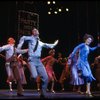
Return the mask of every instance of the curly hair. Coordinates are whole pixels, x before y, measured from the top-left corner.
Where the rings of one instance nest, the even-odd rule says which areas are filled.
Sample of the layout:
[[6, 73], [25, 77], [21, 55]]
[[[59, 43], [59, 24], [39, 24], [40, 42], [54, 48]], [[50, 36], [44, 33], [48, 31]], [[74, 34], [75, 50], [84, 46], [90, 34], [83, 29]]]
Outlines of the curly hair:
[[89, 38], [93, 39], [92, 40], [92, 43], [94, 39], [92, 35], [88, 34], [85, 34], [83, 38], [84, 42], [85, 41]]

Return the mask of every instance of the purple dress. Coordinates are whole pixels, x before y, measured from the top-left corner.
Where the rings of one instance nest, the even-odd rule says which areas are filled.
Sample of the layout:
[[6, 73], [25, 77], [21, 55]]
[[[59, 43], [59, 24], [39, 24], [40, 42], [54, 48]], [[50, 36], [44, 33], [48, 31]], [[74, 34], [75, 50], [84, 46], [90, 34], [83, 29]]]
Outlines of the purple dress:
[[77, 53], [72, 59], [69, 60], [71, 60], [70, 69], [70, 84], [75, 85], [83, 85], [84, 84], [84, 80], [78, 75], [78, 69], [76, 63], [77, 65], [78, 55]]

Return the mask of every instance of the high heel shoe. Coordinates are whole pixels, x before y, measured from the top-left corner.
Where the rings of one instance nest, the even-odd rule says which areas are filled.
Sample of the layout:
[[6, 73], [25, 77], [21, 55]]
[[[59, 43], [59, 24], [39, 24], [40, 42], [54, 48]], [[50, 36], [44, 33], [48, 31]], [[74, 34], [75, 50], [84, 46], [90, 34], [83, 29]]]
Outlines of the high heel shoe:
[[89, 97], [93, 97], [93, 95], [91, 94], [89, 94]]
[[93, 97], [92, 93], [90, 93], [86, 92], [86, 95], [90, 97]]
[[55, 91], [53, 90], [50, 91], [53, 93], [55, 93]]
[[10, 91], [11, 92], [14, 90], [11, 88]]
[[39, 92], [40, 90], [38, 87], [37, 91]]

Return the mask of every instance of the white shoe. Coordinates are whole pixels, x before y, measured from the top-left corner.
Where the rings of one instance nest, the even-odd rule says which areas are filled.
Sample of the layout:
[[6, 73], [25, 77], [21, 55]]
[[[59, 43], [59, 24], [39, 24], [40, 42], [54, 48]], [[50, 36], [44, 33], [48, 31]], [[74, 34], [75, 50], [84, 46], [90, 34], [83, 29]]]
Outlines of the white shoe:
[[50, 91], [53, 93], [55, 93], [55, 91], [53, 90]]
[[86, 90], [86, 95], [90, 97], [93, 97], [92, 93], [87, 91]]
[[37, 90], [38, 91], [40, 91], [39, 87]]
[[64, 91], [65, 89], [63, 87], [61, 91]]
[[10, 92], [14, 91], [12, 90], [14, 89], [10, 89]]

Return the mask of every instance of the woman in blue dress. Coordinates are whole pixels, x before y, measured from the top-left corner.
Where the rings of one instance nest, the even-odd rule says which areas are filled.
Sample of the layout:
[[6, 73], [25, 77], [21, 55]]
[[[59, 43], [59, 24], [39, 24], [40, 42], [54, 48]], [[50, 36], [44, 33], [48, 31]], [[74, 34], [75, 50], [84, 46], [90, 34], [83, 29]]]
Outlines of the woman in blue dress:
[[77, 51], [78, 49], [79, 51], [79, 56], [77, 62], [77, 66], [79, 75], [83, 78], [86, 84], [86, 94], [90, 96], [92, 96], [90, 89], [90, 85], [93, 80], [95, 80], [95, 79], [92, 74], [88, 60], [88, 54], [91, 53], [89, 52], [94, 50], [98, 47], [100, 47], [99, 45], [95, 47], [92, 47], [88, 46], [92, 43], [90, 42], [93, 42], [93, 38], [92, 35], [86, 34], [85, 34], [83, 38], [84, 39], [84, 43], [82, 43], [75, 47], [71, 55], [71, 58], [73, 58]]
[[84, 79], [79, 76], [78, 73], [77, 64], [76, 66], [78, 58], [79, 54], [79, 53], [78, 49], [77, 51], [73, 58], [70, 58], [70, 55], [68, 58], [68, 62], [70, 70], [70, 84], [73, 85], [73, 91], [77, 92], [82, 94], [81, 89], [81, 85], [85, 84], [84, 83]]

